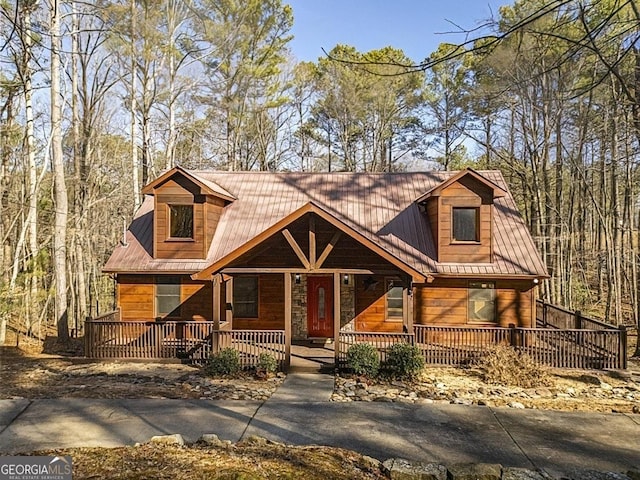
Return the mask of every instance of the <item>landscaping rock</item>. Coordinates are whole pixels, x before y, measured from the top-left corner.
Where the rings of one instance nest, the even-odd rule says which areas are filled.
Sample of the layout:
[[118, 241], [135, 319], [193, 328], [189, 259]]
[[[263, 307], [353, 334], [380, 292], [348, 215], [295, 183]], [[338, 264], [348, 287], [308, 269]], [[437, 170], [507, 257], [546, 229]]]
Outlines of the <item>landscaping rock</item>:
[[215, 434], [204, 434], [198, 439], [198, 443], [202, 443], [211, 446], [220, 446], [224, 445], [224, 442], [220, 440], [218, 436]]
[[502, 480], [552, 480], [552, 477], [547, 474], [543, 472], [530, 470], [529, 469], [521, 468], [508, 467], [502, 469]]
[[501, 480], [502, 466], [498, 464], [456, 464], [448, 467], [449, 479], [452, 480]]
[[640, 480], [640, 467], [636, 467], [627, 471], [627, 476], [632, 480]]
[[387, 471], [390, 479], [395, 480], [447, 480], [447, 469], [442, 465], [435, 463], [412, 462], [408, 460], [396, 458], [392, 458], [385, 461], [383, 465]]
[[362, 467], [370, 471], [380, 471], [384, 468], [382, 462], [375, 458], [365, 455], [361, 457], [361, 463]]
[[165, 435], [153, 436], [149, 441], [149, 443], [161, 444], [166, 445], [175, 445], [184, 446], [185, 442], [181, 434], [172, 434], [170, 435]]
[[269, 442], [266, 438], [254, 435], [252, 435], [242, 441], [243, 446], [244, 445], [249, 445], [262, 446], [266, 445], [271, 442]]
[[572, 471], [567, 475], [561, 478], [568, 480], [631, 480], [627, 475], [621, 473], [611, 472], [601, 472], [593, 470], [585, 469], [577, 469]]

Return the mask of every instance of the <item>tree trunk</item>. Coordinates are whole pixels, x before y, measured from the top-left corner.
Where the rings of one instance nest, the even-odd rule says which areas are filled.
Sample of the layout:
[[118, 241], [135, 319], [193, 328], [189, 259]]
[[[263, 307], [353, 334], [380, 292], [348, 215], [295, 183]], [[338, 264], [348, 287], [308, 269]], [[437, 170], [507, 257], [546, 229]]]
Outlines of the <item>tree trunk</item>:
[[67, 344], [69, 339], [68, 320], [67, 295], [66, 260], [66, 227], [68, 211], [68, 203], [64, 169], [62, 127], [62, 114], [60, 49], [62, 45], [60, 33], [60, 22], [61, 14], [58, 0], [52, 0], [51, 11], [51, 115], [52, 159], [54, 182], [54, 194], [55, 216], [54, 224], [53, 257], [56, 284], [55, 301], [55, 318], [59, 341]]
[[139, 168], [138, 151], [136, 143], [138, 134], [137, 131], [137, 104], [136, 100], [137, 88], [137, 69], [136, 58], [137, 54], [135, 41], [136, 35], [136, 4], [135, 0], [131, 0], [131, 68], [130, 107], [131, 121], [130, 125], [131, 143], [132, 175], [132, 186], [134, 205], [134, 212], [137, 211], [141, 203], [141, 198], [139, 178]]

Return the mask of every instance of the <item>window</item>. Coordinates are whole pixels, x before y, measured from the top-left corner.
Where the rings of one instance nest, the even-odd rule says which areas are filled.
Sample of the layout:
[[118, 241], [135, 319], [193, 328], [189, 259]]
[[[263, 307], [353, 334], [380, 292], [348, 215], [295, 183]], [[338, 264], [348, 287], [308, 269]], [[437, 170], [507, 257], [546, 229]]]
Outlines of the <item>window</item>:
[[469, 322], [496, 322], [495, 282], [470, 282], [468, 290], [468, 316]]
[[156, 316], [161, 317], [180, 317], [181, 292], [180, 277], [156, 277]]
[[453, 208], [453, 224], [452, 237], [453, 241], [465, 242], [470, 241], [475, 242], [479, 241], [478, 217], [479, 209], [477, 208]]
[[170, 238], [179, 238], [192, 239], [194, 231], [193, 218], [193, 205], [169, 205], [170, 213]]
[[241, 276], [239, 277], [234, 277], [233, 284], [233, 301], [234, 317], [241, 318], [258, 318], [258, 300], [259, 284], [257, 276]]
[[386, 282], [386, 319], [389, 321], [403, 321], [403, 284], [397, 280], [388, 279]]

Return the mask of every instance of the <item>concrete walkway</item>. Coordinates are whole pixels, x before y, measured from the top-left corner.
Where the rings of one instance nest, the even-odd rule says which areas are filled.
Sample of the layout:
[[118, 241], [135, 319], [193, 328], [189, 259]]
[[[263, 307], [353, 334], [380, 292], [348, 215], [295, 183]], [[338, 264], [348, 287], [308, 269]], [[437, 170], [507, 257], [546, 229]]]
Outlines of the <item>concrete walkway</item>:
[[150, 399], [122, 400], [63, 399], [41, 400], [0, 400], [0, 452], [7, 454], [64, 447], [129, 445], [159, 434], [181, 433], [187, 441], [195, 441], [203, 433], [212, 433], [235, 442], [250, 435], [258, 435], [289, 444], [321, 444], [349, 448], [382, 460], [392, 457], [447, 464], [474, 462], [495, 462], [506, 466], [540, 468], [557, 477], [577, 468], [621, 472], [640, 464], [640, 415], [555, 412], [455, 405], [421, 405], [397, 403], [334, 403], [328, 401], [333, 383], [332, 376], [317, 374], [291, 374], [277, 392], [266, 402]]

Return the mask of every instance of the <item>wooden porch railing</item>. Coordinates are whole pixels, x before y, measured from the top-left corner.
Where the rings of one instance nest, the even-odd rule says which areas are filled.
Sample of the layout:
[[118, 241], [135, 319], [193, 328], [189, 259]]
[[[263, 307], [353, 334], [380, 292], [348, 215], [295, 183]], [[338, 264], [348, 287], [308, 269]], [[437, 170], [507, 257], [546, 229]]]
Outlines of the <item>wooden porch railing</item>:
[[423, 352], [427, 364], [446, 365], [458, 365], [467, 363], [482, 356], [492, 346], [501, 344], [510, 345], [511, 341], [512, 330], [508, 328], [477, 328], [455, 327], [414, 325], [415, 342]]
[[284, 330], [228, 330], [226, 331], [219, 331], [214, 334], [214, 345], [218, 343], [217, 348], [220, 349], [230, 347], [238, 351], [240, 355], [241, 365], [244, 368], [256, 366], [260, 354], [265, 353], [271, 354], [277, 360], [280, 370], [284, 369], [286, 362], [285, 339], [285, 334]]
[[346, 365], [347, 356], [347, 352], [350, 346], [357, 343], [367, 343], [372, 345], [377, 349], [381, 362], [386, 361], [387, 355], [387, 349], [395, 343], [414, 343], [414, 335], [407, 333], [368, 332], [345, 332], [341, 331], [339, 334], [338, 357], [338, 362], [342, 365]]
[[163, 322], [125, 321], [109, 320], [116, 317], [116, 312], [112, 312], [98, 319], [85, 322], [85, 357], [100, 359], [157, 359], [178, 358], [192, 363], [204, 364], [212, 353], [229, 346], [239, 351], [242, 367], [256, 366], [259, 353], [270, 353], [275, 357], [282, 369], [286, 363], [284, 331], [242, 330], [215, 330], [214, 324], [210, 322], [169, 321]]
[[588, 317], [582, 315], [580, 311], [572, 311], [565, 308], [547, 303], [541, 300], [536, 300], [536, 316], [537, 326], [544, 328], [569, 329], [602, 330], [608, 330], [617, 329], [617, 327], [608, 323]]
[[491, 346], [499, 344], [508, 345], [531, 356], [538, 363], [559, 368], [607, 369], [627, 369], [626, 349], [627, 345], [626, 328], [602, 330], [507, 328], [495, 327], [475, 328], [414, 325], [415, 343], [421, 349], [428, 364], [455, 365], [466, 364], [484, 355]]

